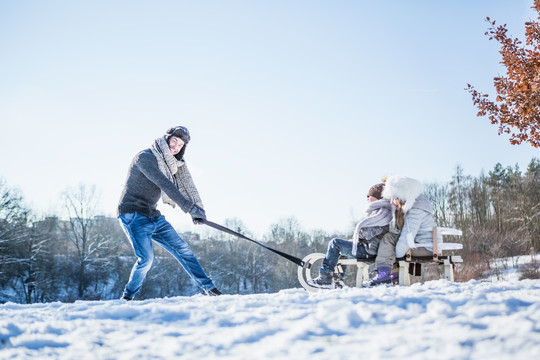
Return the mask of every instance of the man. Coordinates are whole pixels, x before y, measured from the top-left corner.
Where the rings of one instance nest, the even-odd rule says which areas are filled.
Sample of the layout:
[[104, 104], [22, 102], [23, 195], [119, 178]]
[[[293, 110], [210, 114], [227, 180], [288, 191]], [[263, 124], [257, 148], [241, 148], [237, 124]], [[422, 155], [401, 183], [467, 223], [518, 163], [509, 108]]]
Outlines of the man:
[[356, 225], [352, 240], [347, 240], [335, 238], [329, 242], [327, 252], [317, 278], [308, 280], [308, 284], [315, 287], [330, 289], [334, 287], [333, 274], [339, 259], [341, 255], [361, 259], [376, 257], [380, 240], [389, 231], [389, 224], [392, 219], [392, 215], [391, 206], [389, 200], [381, 198], [384, 187], [384, 183], [379, 183], [371, 187], [368, 191], [367, 197], [368, 205], [365, 211], [365, 217]]
[[122, 300], [132, 300], [141, 287], [153, 261], [152, 240], [158, 243], [176, 258], [198, 287], [207, 295], [216, 296], [221, 294], [212, 281], [205, 273], [189, 246], [178, 234], [157, 208], [157, 202], [161, 196], [164, 202], [172, 206], [178, 205], [184, 212], [191, 214], [194, 224], [204, 223], [206, 217], [200, 197], [183, 158], [190, 136], [186, 127], [178, 126], [169, 129], [165, 135], [155, 140], [151, 148], [139, 152], [134, 158], [130, 166], [126, 182], [119, 201], [118, 210], [119, 220], [133, 247], [137, 260], [132, 269], [129, 280], [124, 290]]

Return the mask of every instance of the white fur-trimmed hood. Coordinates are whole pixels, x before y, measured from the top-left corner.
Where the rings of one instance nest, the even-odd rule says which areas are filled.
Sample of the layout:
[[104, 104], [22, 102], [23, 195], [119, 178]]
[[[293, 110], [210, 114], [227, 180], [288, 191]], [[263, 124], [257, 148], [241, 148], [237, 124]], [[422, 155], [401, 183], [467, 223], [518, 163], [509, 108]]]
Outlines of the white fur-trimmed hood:
[[417, 180], [404, 176], [391, 176], [386, 179], [384, 190], [382, 194], [384, 198], [391, 199], [397, 198], [405, 202], [403, 209], [404, 213], [406, 213], [412, 208], [414, 204], [416, 199], [422, 194], [423, 190], [423, 185]]

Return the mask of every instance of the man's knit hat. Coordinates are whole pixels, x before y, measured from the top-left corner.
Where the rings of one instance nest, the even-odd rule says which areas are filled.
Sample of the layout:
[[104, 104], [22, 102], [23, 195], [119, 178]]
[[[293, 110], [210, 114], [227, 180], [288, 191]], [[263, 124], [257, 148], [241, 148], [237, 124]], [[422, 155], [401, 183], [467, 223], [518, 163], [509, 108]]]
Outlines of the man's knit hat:
[[367, 196], [372, 196], [379, 200], [382, 199], [382, 194], [385, 184], [383, 183], [378, 183], [380, 184], [373, 185], [369, 190], [367, 194]]
[[177, 127], [172, 127], [168, 129], [166, 133], [167, 139], [168, 141], [172, 135], [173, 136], [174, 136], [182, 139], [186, 145], [190, 140], [190, 136], [189, 132], [187, 128], [183, 126], [175, 126]]

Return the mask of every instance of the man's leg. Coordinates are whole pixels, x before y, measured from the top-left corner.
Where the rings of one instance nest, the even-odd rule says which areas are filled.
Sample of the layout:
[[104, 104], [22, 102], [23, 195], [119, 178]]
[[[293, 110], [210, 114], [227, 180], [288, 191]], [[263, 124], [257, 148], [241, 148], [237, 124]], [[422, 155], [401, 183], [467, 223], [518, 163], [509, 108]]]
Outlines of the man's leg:
[[212, 290], [216, 287], [210, 278], [207, 276], [202, 267], [187, 243], [180, 237], [176, 231], [165, 218], [164, 216], [160, 216], [156, 223], [156, 230], [152, 238], [162, 246], [178, 260], [181, 265], [196, 284], [200, 288], [206, 292]]
[[147, 273], [152, 265], [154, 256], [152, 246], [151, 235], [154, 229], [154, 225], [150, 218], [136, 213], [130, 213], [119, 216], [119, 220], [124, 230], [133, 247], [135, 255], [137, 256], [137, 261], [132, 268], [129, 280], [123, 292], [123, 298], [132, 299], [141, 288]]

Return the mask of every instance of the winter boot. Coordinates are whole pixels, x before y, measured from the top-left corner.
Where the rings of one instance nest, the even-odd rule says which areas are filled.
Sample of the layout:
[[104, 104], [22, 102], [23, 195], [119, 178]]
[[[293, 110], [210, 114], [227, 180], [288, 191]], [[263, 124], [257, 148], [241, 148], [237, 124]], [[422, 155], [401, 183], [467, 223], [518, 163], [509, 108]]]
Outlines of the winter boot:
[[392, 273], [392, 266], [383, 265], [382, 266], [378, 266], [376, 271], [375, 272], [373, 277], [367, 282], [366, 286], [375, 286], [381, 284], [387, 284], [392, 283], [393, 278]]
[[390, 275], [391, 283], [394, 285], [399, 285], [399, 272], [392, 272]]
[[333, 274], [328, 272], [323, 268], [321, 267], [319, 272], [319, 276], [316, 278], [307, 280], [308, 285], [320, 288], [328, 289], [332, 289], [334, 287], [333, 280]]
[[333, 277], [334, 284], [334, 288], [339, 289], [346, 287], [345, 282], [345, 277], [341, 275], [337, 274], [334, 274]]
[[219, 296], [223, 294], [216, 288], [212, 288], [214, 289], [208, 290], [206, 291], [206, 295], [211, 296]]

